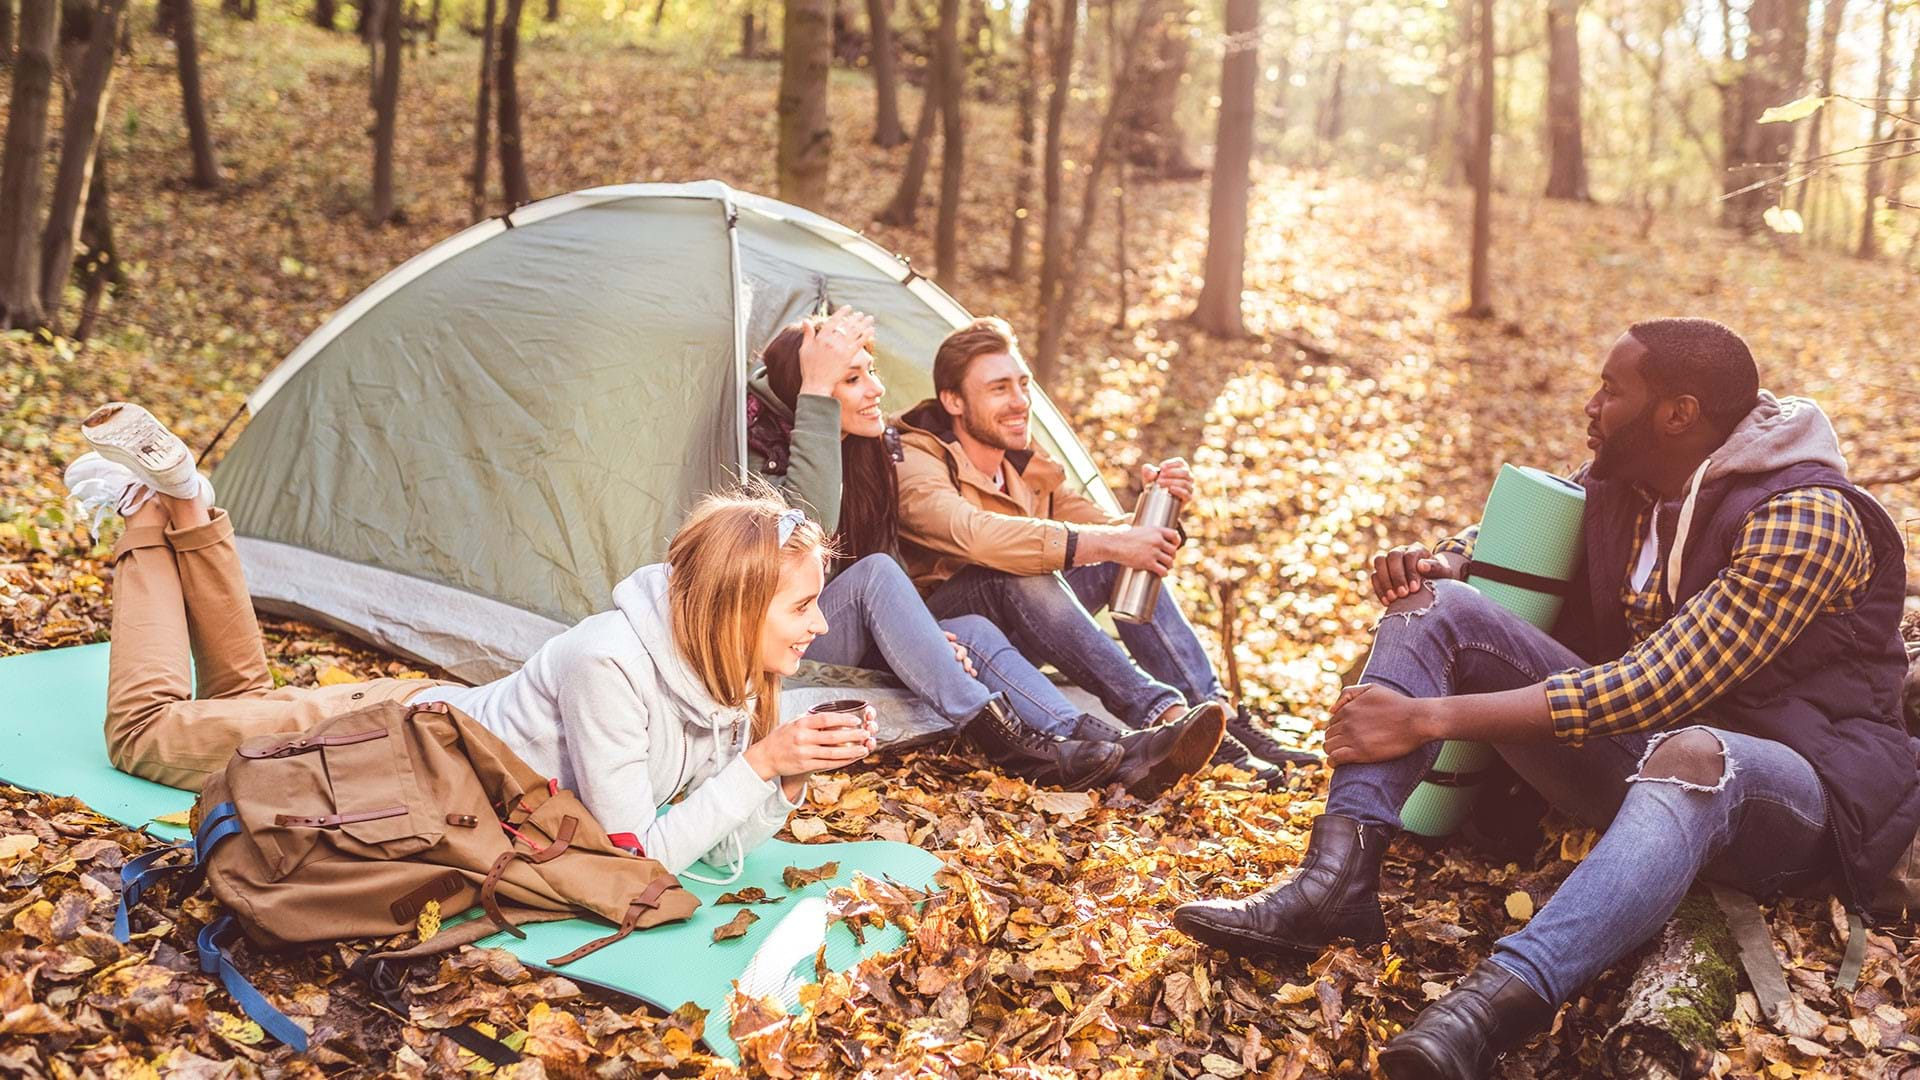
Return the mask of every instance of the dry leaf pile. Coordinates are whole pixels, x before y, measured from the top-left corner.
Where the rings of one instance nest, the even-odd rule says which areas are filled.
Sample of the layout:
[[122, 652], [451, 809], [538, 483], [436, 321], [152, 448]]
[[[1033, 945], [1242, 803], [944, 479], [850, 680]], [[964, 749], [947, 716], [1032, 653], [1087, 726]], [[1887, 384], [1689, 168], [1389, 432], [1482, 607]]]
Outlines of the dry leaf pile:
[[[1129, 309], [1116, 327], [1111, 235], [1098, 228], [1064, 375], [1051, 386], [1124, 499], [1138, 462], [1186, 454], [1201, 485], [1177, 587], [1231, 683], [1301, 745], [1314, 746], [1340, 676], [1363, 650], [1375, 611], [1359, 583], [1363, 560], [1380, 546], [1441, 535], [1474, 516], [1500, 461], [1569, 467], [1581, 457], [1579, 410], [1607, 344], [1634, 318], [1682, 312], [1723, 318], [1753, 341], [1771, 388], [1817, 396], [1834, 418], [1857, 476], [1879, 477], [1920, 465], [1909, 275], [1848, 259], [1772, 249], [1675, 218], [1643, 234], [1638, 213], [1501, 196], [1495, 207], [1497, 322], [1456, 320], [1466, 266], [1462, 192], [1266, 167], [1257, 175], [1247, 276], [1250, 341], [1211, 342], [1185, 326], [1205, 245], [1206, 184], [1131, 184]], [[920, 844], [949, 860], [945, 891], [925, 904], [881, 881], [833, 891], [834, 916], [861, 930], [890, 922], [907, 931], [907, 947], [812, 988], [798, 1020], [743, 1002], [731, 1022], [755, 1071], [773, 1074], [1306, 1077], [1365, 1073], [1374, 1048], [1551, 896], [1592, 835], [1554, 828], [1542, 846], [1495, 857], [1401, 841], [1387, 863], [1388, 947], [1330, 950], [1310, 963], [1256, 968], [1193, 945], [1167, 923], [1179, 901], [1255, 890], [1296, 862], [1325, 780], [1315, 771], [1268, 795], [1225, 773], [1146, 805], [1118, 793], [1049, 793], [978, 769], [979, 761], [928, 749], [821, 780], [788, 831], [798, 841], [878, 838]], [[110, 627], [108, 546], [64, 511], [58, 471], [78, 452], [75, 424], [100, 400], [133, 396], [204, 444], [269, 368], [328, 313], [403, 259], [465, 225], [463, 171], [475, 44], [457, 36], [408, 60], [399, 148], [405, 223], [370, 231], [356, 217], [367, 166], [364, 54], [355, 42], [271, 18], [243, 32], [216, 16], [202, 21], [208, 90], [232, 184], [210, 196], [177, 183], [185, 162], [170, 52], [141, 24], [117, 89], [107, 153], [131, 287], [106, 313], [107, 334], [84, 347], [0, 336], [0, 654], [104, 640]], [[402, 1015], [342, 978], [342, 950], [240, 961], [316, 1038], [303, 1061], [263, 1039], [193, 962], [189, 937], [209, 908], [162, 893], [130, 946], [106, 937], [119, 863], [150, 842], [66, 800], [0, 789], [0, 1074], [119, 1077], [481, 1072], [485, 1067], [433, 1032], [462, 1021], [484, 1024], [531, 1055], [513, 1075], [692, 1075], [721, 1067], [695, 1047], [708, 1016], [652, 1014], [491, 952], [466, 952], [419, 973]], [[624, 180], [722, 178], [745, 189], [773, 189], [774, 66], [616, 46], [573, 21], [528, 42], [522, 72], [530, 171], [540, 195]], [[1919, 955], [1910, 924], [1876, 929], [1861, 990], [1833, 991], [1841, 934], [1825, 902], [1782, 903], [1770, 923], [1801, 1005], [1774, 1029], [1745, 1001], [1705, 1067], [1714, 1076], [1895, 1076], [1920, 1065]], [[964, 267], [952, 293], [1037, 335], [1031, 285], [1004, 278], [1015, 125], [1005, 108], [970, 105]], [[1506, 1064], [1507, 1077], [1596, 1075], [1627, 972], [1615, 970], [1563, 1013], [1554, 1031]], [[276, 680], [303, 685], [411, 672], [338, 637], [287, 622], [266, 627]], [[891, 190], [903, 155], [839, 138], [829, 215], [862, 226]], [[844, 132], [864, 131], [872, 97], [859, 80], [836, 80], [833, 107]], [[918, 229], [868, 228], [881, 242], [930, 262], [931, 206]], [[1874, 486], [1901, 522], [1920, 520], [1920, 484]], [[738, 895], [744, 920], [769, 898]]]

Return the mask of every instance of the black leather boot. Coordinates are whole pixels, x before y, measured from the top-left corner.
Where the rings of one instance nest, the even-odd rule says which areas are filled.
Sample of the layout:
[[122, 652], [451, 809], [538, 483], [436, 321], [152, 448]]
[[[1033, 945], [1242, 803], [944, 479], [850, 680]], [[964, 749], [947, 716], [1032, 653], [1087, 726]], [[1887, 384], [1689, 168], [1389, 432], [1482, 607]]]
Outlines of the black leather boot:
[[1122, 764], [1123, 752], [1117, 744], [1073, 739], [1057, 739], [1026, 726], [1012, 710], [1003, 694], [995, 693], [978, 713], [960, 727], [958, 733], [979, 750], [1000, 770], [1038, 784], [1055, 785], [1068, 790], [1092, 790], [1111, 783]]
[[1388, 826], [1360, 823], [1345, 816], [1324, 814], [1314, 821], [1306, 854], [1291, 878], [1242, 900], [1190, 902], [1175, 909], [1174, 926], [1191, 937], [1238, 955], [1260, 955], [1286, 951], [1316, 954], [1333, 938], [1350, 938], [1364, 945], [1385, 940], [1386, 930], [1377, 895], [1381, 862], [1394, 831]]
[[1112, 780], [1123, 784], [1135, 798], [1151, 801], [1183, 778], [1206, 768], [1223, 735], [1226, 715], [1224, 706], [1216, 702], [1207, 702], [1191, 709], [1178, 719], [1125, 735], [1115, 744], [1123, 750], [1123, 760]]
[[1378, 1055], [1380, 1069], [1393, 1080], [1479, 1080], [1490, 1075], [1498, 1055], [1521, 1045], [1550, 1023], [1556, 1009], [1516, 976], [1493, 963], [1481, 963], [1455, 986], [1453, 990], [1419, 1014], [1412, 1026], [1388, 1042]]
[[1279, 791], [1285, 788], [1286, 773], [1284, 769], [1250, 753], [1248, 747], [1237, 739], [1232, 732], [1224, 733], [1217, 751], [1212, 756], [1210, 764], [1227, 764], [1252, 773], [1255, 781], [1271, 791]]

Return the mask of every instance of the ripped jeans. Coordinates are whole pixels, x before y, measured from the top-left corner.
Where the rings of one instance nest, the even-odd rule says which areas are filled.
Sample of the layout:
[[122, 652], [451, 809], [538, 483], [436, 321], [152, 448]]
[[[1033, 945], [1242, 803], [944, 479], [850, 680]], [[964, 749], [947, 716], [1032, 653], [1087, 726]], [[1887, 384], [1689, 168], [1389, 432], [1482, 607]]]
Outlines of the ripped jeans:
[[[1809, 762], [1781, 743], [1698, 725], [1660, 732], [1595, 738], [1578, 747], [1557, 741], [1495, 747], [1516, 772], [1552, 804], [1605, 834], [1524, 929], [1498, 940], [1492, 958], [1553, 1004], [1567, 1001], [1596, 975], [1658, 933], [1698, 875], [1761, 896], [1807, 888], [1819, 882], [1830, 863], [1824, 792]], [[1586, 666], [1572, 651], [1460, 582], [1436, 581], [1431, 607], [1408, 614], [1390, 614], [1380, 622], [1362, 682], [1376, 683], [1415, 698], [1491, 692], [1531, 685], [1555, 672]], [[1397, 760], [1336, 768], [1326, 811], [1399, 829], [1399, 809], [1438, 755], [1436, 743]]]

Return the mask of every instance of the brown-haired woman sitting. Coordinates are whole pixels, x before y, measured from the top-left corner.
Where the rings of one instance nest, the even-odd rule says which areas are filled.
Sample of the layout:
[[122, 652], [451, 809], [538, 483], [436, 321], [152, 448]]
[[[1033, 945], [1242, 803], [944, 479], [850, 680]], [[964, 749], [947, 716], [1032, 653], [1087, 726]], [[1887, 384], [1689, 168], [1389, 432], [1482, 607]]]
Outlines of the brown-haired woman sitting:
[[[937, 621], [925, 606], [897, 559], [898, 484], [880, 403], [884, 392], [869, 349], [874, 320], [845, 308], [829, 318], [801, 320], [780, 330], [761, 352], [762, 365], [750, 382], [748, 442], [750, 466], [821, 521], [841, 552], [820, 600], [832, 629], [812, 643], [805, 657], [827, 663], [889, 669], [1003, 770], [1068, 788], [1093, 788], [1116, 782], [1149, 799], [1205, 765], [1220, 741], [1225, 719], [1223, 707], [1209, 702], [1164, 725], [1133, 733], [1085, 723], [1086, 717], [989, 622], [976, 614]], [[1088, 730], [1103, 731], [1102, 739], [1081, 737]], [[954, 658], [956, 643], [971, 663]]]

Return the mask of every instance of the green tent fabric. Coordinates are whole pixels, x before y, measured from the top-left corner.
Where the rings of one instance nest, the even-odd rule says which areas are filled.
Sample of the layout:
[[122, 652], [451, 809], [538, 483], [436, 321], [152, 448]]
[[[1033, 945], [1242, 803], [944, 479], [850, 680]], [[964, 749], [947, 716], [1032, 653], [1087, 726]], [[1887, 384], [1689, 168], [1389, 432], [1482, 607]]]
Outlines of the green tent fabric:
[[[778, 327], [827, 303], [856, 306], [877, 317], [877, 363], [896, 411], [931, 393], [931, 362], [939, 339], [970, 317], [955, 301], [892, 254], [853, 231], [807, 211], [707, 181], [600, 188], [545, 200], [473, 226], [403, 264], [344, 307], [295, 350], [247, 400], [248, 422], [213, 476], [236, 527], [251, 589], [261, 607], [336, 627], [476, 682], [507, 673], [557, 630], [608, 606], [611, 587], [637, 567], [662, 558], [667, 540], [695, 498], [737, 475], [745, 463], [744, 385], [753, 353]], [[1037, 437], [1098, 500], [1114, 502], [1061, 414], [1042, 395], [1034, 404]]]
[[[557, 971], [570, 979], [614, 989], [669, 1011], [690, 1000], [709, 1011], [705, 1039], [715, 1052], [738, 1060], [737, 1050], [727, 1032], [726, 996], [789, 912], [808, 917], [806, 900], [852, 882], [856, 874], [929, 890], [942, 861], [912, 845], [881, 841], [800, 845], [775, 840], [749, 853], [741, 878], [724, 886], [682, 879], [703, 904], [691, 919], [638, 933]], [[109, 645], [101, 644], [0, 658], [0, 698], [9, 704], [0, 714], [0, 780], [27, 789], [77, 797], [108, 817], [173, 840], [186, 839], [186, 829], [152, 822], [191, 808], [193, 794], [120, 773], [108, 763], [102, 734]], [[607, 933], [606, 925], [585, 919], [526, 926], [525, 941], [500, 933], [480, 944], [506, 949], [533, 967]], [[825, 934], [826, 962], [830, 970], [847, 971], [865, 957], [901, 946], [905, 934], [891, 926], [866, 932], [863, 945], [841, 924]], [[741, 938], [713, 943], [712, 930], [732, 918], [739, 909], [711, 905], [721, 893], [756, 885], [783, 902], [752, 909], [761, 917]], [[828, 862], [839, 863], [837, 875], [798, 890], [787, 890], [782, 880], [786, 867], [814, 868]], [[808, 948], [805, 959], [790, 968], [794, 987], [813, 980], [813, 949]], [[792, 987], [776, 996], [791, 1010], [799, 1009]], [[720, 874], [701, 866], [696, 872], [718, 879]]]

